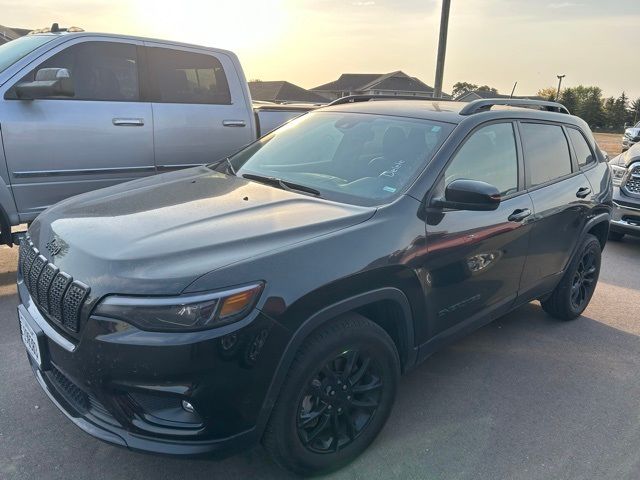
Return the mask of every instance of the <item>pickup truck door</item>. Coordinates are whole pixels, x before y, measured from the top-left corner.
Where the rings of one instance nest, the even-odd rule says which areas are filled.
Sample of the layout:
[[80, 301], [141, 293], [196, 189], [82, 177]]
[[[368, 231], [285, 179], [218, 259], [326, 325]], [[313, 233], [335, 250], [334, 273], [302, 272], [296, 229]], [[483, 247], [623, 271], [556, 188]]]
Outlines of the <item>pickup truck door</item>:
[[73, 98], [61, 97], [31, 100], [17, 100], [14, 87], [20, 80], [8, 83], [7, 91], [1, 91], [0, 121], [10, 179], [21, 222], [33, 220], [46, 207], [71, 196], [155, 173], [153, 158], [153, 132], [151, 104], [139, 101], [138, 49], [142, 47], [142, 42], [114, 39], [84, 37], [66, 42], [32, 63], [18, 75], [21, 80], [33, 80], [36, 71], [41, 68], [55, 67], [68, 69], [75, 84], [75, 94]]
[[175, 47], [145, 41], [149, 76], [149, 94], [152, 104], [154, 122], [155, 162], [159, 172], [211, 163], [229, 155], [256, 139], [255, 124], [245, 80], [237, 62], [226, 53], [197, 48]]

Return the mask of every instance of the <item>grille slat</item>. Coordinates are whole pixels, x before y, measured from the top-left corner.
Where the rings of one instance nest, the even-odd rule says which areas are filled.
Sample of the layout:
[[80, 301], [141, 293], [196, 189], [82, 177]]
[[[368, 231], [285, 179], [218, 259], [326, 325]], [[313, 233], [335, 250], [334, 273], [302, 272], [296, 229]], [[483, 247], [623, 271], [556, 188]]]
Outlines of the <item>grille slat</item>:
[[25, 286], [29, 292], [33, 301], [41, 311], [47, 314], [47, 318], [70, 332], [78, 333], [80, 326], [81, 311], [90, 289], [80, 282], [76, 281], [69, 275], [61, 271], [54, 265], [48, 262], [44, 256], [40, 254], [27, 237], [20, 242], [19, 264]]
[[634, 194], [640, 194], [640, 166], [636, 166], [630, 173], [628, 178], [624, 186], [627, 191]]

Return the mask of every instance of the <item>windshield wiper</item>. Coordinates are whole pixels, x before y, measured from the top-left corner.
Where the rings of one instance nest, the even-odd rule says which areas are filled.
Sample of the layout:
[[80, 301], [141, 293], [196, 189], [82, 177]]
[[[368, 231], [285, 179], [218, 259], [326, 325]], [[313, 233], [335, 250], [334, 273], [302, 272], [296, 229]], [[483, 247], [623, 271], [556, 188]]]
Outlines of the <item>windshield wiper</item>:
[[296, 191], [308, 193], [313, 195], [320, 196], [320, 191], [314, 188], [281, 179], [273, 176], [265, 176], [247, 173], [242, 175], [242, 177], [250, 180], [254, 180], [259, 182], [278, 187], [284, 190], [291, 191]]
[[237, 176], [235, 169], [231, 161], [230, 162], [230, 157], [226, 157], [225, 160], [228, 168], [234, 176]]

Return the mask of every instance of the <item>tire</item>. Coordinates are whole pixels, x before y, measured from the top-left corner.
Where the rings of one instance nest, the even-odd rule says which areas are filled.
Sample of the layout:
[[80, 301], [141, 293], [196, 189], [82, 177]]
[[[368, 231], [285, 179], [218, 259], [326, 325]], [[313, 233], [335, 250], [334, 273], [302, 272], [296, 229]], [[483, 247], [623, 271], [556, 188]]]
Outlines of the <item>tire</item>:
[[262, 442], [272, 458], [282, 467], [300, 475], [317, 475], [335, 470], [349, 463], [367, 448], [383, 427], [392, 409], [400, 373], [400, 362], [394, 342], [380, 326], [357, 314], [351, 313], [336, 319], [309, 337], [296, 354], [270, 418]]
[[580, 316], [588, 305], [595, 290], [600, 272], [601, 258], [601, 245], [597, 238], [590, 234], [586, 234], [562, 279], [547, 299], [541, 301], [542, 308], [551, 316], [562, 320], [572, 320]]
[[614, 241], [621, 241], [625, 235], [625, 234], [621, 232], [615, 231], [610, 230], [608, 235], [608, 239]]

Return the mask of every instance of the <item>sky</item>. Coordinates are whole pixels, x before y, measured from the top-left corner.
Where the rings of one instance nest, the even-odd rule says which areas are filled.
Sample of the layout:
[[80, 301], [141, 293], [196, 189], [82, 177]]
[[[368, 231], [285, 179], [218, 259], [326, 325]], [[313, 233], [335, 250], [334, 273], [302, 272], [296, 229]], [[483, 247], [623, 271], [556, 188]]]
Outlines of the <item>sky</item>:
[[[77, 26], [89, 31], [121, 33], [175, 40], [232, 50], [239, 56], [248, 79], [286, 80], [306, 88], [311, 88], [336, 79], [340, 73], [384, 73], [401, 70], [433, 86], [436, 60], [441, 0], [187, 0], [177, 1], [151, 0], [0, 0], [0, 25], [39, 29], [56, 21], [62, 26]], [[516, 94], [532, 95], [542, 88], [557, 85], [556, 74], [566, 74], [563, 86], [598, 85], [609, 96], [618, 96], [623, 90], [634, 99], [640, 97], [640, 62], [636, 59], [637, 41], [634, 33], [640, 24], [640, 0], [452, 0], [444, 85], [447, 92], [456, 81], [487, 84], [507, 94], [517, 80]]]

